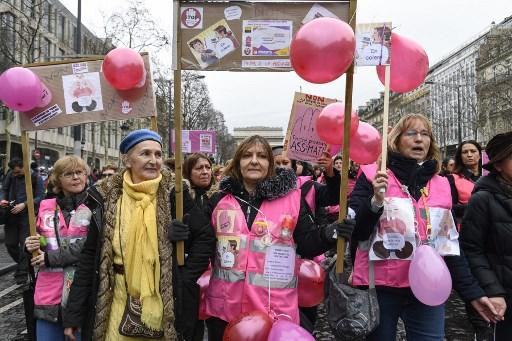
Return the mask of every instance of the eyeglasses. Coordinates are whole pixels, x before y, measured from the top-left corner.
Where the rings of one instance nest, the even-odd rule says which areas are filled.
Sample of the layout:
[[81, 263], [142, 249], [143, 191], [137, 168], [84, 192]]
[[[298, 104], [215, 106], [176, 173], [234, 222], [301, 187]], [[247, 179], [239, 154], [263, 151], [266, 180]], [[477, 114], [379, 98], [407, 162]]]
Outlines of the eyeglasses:
[[418, 136], [419, 134], [421, 138], [431, 138], [431, 136], [429, 132], [425, 130], [423, 130], [419, 132], [415, 130], [408, 130], [401, 134], [409, 138], [412, 138]]
[[79, 177], [83, 176], [87, 173], [86, 172], [82, 170], [78, 170], [76, 171], [63, 173], [62, 176], [63, 177], [69, 179], [76, 177], [74, 176]]
[[115, 175], [112, 173], [105, 173], [101, 174], [102, 179], [103, 178], [105, 178]]

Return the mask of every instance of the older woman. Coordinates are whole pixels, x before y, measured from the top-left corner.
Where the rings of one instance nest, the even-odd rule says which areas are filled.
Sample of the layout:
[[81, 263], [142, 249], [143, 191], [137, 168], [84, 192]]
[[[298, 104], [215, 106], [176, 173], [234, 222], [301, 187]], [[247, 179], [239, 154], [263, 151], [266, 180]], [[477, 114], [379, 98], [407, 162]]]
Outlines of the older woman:
[[346, 238], [350, 236], [353, 226], [348, 223], [327, 225], [317, 228], [311, 221], [303, 204], [294, 171], [290, 169], [275, 168], [271, 149], [267, 141], [259, 136], [251, 136], [239, 145], [232, 161], [225, 171], [226, 176], [220, 183], [220, 191], [211, 198], [207, 211], [217, 238], [217, 250], [206, 300], [206, 313], [213, 317], [207, 320], [209, 340], [221, 340], [226, 325], [242, 313], [258, 310], [266, 313], [269, 309], [277, 314], [287, 314], [295, 324], [299, 322], [297, 287], [296, 253], [306, 257], [313, 257], [322, 253], [331, 248], [337, 240], [333, 238], [334, 232]]
[[512, 315], [509, 307], [512, 303], [512, 250], [510, 246], [512, 242], [512, 132], [495, 135], [487, 144], [486, 150], [490, 160], [484, 167], [490, 171], [489, 175], [483, 177], [477, 182], [462, 223], [461, 234], [461, 245], [466, 254], [472, 271], [485, 292], [497, 308], [500, 321], [504, 315], [504, 320], [495, 325], [495, 340], [510, 340], [512, 333]]
[[[168, 241], [167, 232], [171, 220], [170, 207], [170, 193], [173, 187], [173, 179], [170, 171], [162, 169], [162, 154], [161, 137], [154, 132], [144, 129], [130, 132], [121, 142], [120, 149], [125, 170], [116, 174], [89, 191], [88, 205], [93, 213], [92, 227], [89, 231], [65, 313], [64, 323], [66, 335], [73, 340], [73, 331], [82, 326], [83, 339], [99, 341], [108, 340], [144, 340], [148, 338], [159, 338], [163, 340], [173, 340], [177, 338], [174, 324], [172, 272], [172, 244]], [[204, 264], [205, 269], [209, 259], [205, 259]], [[196, 258], [195, 263], [202, 263]]]
[[[356, 253], [353, 277], [353, 285], [366, 287], [369, 283], [368, 276], [368, 260], [373, 260], [375, 280], [380, 309], [380, 323], [376, 330], [371, 333], [367, 340], [395, 340], [398, 317], [402, 319], [405, 325], [408, 339], [419, 340], [444, 340], [444, 305], [430, 306], [421, 303], [412, 293], [409, 286], [408, 271], [417, 243], [427, 243], [435, 245], [436, 239], [431, 239], [433, 229], [440, 228], [431, 222], [427, 211], [442, 212], [449, 217], [452, 203], [448, 181], [444, 178], [436, 175], [440, 167], [438, 147], [432, 134], [432, 126], [427, 118], [418, 114], [410, 114], [401, 118], [389, 134], [388, 167], [387, 172], [377, 171], [377, 165], [362, 166], [362, 172], [351, 195], [350, 205], [356, 212], [356, 225], [353, 238], [360, 242]], [[458, 256], [446, 256], [445, 260], [451, 272], [454, 286], [464, 300], [469, 301], [480, 311], [487, 309], [488, 316], [492, 315], [489, 311], [492, 306], [470, 273], [465, 258]], [[452, 233], [456, 225], [452, 224], [449, 230], [444, 233]]]
[[83, 203], [86, 196], [85, 190], [87, 177], [89, 169], [83, 160], [74, 156], [66, 156], [55, 163], [53, 172], [50, 178], [56, 198], [41, 200], [37, 220], [37, 229], [38, 235], [28, 237], [25, 242], [26, 248], [29, 252], [38, 254], [31, 261], [31, 266], [39, 266], [34, 295], [37, 340], [65, 340], [62, 323], [62, 307], [66, 307], [69, 291], [69, 287], [72, 281], [79, 255], [84, 244], [91, 218], [91, 211]]

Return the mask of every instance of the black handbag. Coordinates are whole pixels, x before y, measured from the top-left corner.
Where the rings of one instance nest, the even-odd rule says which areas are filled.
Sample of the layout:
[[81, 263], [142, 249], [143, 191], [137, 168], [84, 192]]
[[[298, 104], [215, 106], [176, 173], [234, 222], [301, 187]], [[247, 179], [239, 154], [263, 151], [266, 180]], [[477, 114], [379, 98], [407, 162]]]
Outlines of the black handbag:
[[363, 289], [356, 288], [344, 283], [342, 279], [343, 274], [337, 274], [334, 265], [329, 272], [328, 296], [326, 300], [327, 318], [330, 326], [334, 334], [340, 338], [350, 340], [362, 338], [371, 333], [379, 324], [380, 313], [375, 286], [374, 276], [373, 261], [369, 261], [369, 289]]
[[[156, 330], [147, 326], [141, 321], [142, 305], [139, 299], [132, 296], [128, 293], [128, 290], [125, 273], [123, 271], [123, 275], [127, 297], [124, 312], [118, 330], [121, 335], [129, 337], [140, 337], [152, 339], [161, 339], [164, 335], [163, 330]], [[121, 258], [123, 262], [123, 268], [124, 266], [124, 258], [122, 246], [121, 231], [120, 225], [118, 230], [119, 234], [119, 239], [121, 254]]]

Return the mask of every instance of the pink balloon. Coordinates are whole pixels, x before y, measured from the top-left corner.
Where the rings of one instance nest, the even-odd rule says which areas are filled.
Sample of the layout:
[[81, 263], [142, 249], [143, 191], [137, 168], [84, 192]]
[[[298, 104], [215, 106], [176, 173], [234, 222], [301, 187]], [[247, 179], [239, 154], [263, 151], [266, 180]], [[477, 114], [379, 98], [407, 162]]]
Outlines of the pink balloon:
[[339, 151], [340, 151], [342, 146], [341, 145], [331, 144], [330, 143], [328, 150], [329, 154], [332, 156], [337, 155]]
[[298, 278], [298, 303], [300, 307], [313, 307], [323, 302], [325, 293], [324, 292], [324, 288], [325, 272], [319, 264], [311, 260], [303, 259], [301, 262]]
[[452, 287], [452, 281], [450, 273], [444, 261], [435, 249], [427, 245], [422, 245], [415, 250], [414, 257], [411, 262], [408, 276], [411, 289], [416, 298], [424, 304], [432, 306], [437, 306], [442, 304], [447, 300], [450, 295]]
[[291, 341], [289, 340], [298, 341], [313, 341], [316, 339], [304, 329], [298, 325], [290, 321], [286, 320], [278, 320], [273, 324], [272, 328], [268, 337], [268, 341]]
[[[321, 140], [328, 144], [334, 144], [341, 145], [343, 144], [344, 130], [344, 104], [339, 102], [328, 104], [320, 113], [315, 124], [316, 133]], [[356, 112], [352, 110], [351, 117], [351, 136], [353, 136], [357, 130], [359, 123], [359, 119]]]
[[267, 313], [256, 311], [243, 313], [228, 324], [223, 335], [223, 341], [267, 341], [273, 322]]
[[370, 164], [376, 162], [380, 155], [382, 148], [382, 142], [380, 134], [373, 126], [365, 122], [360, 122], [356, 133], [351, 138], [350, 142], [349, 155], [350, 159], [359, 164]]
[[42, 89], [41, 94], [41, 98], [40, 102], [38, 106], [39, 108], [43, 108], [50, 104], [50, 103], [52, 99], [52, 94], [51, 92], [46, 85], [42, 82], [41, 81]]
[[24, 112], [30, 111], [41, 104], [42, 84], [39, 78], [31, 70], [20, 67], [14, 67], [5, 71], [0, 77], [0, 100], [2, 100], [6, 106], [13, 110]]
[[[390, 89], [395, 92], [400, 93], [408, 92], [413, 90], [423, 83], [429, 69], [429, 64], [428, 57], [424, 49], [417, 42], [393, 32], [391, 36], [391, 52], [390, 75]], [[379, 79], [384, 86], [385, 83], [385, 66], [377, 66], [376, 68]]]
[[128, 90], [142, 87], [145, 81], [146, 73], [143, 59], [140, 54], [133, 50], [128, 48], [116, 48], [106, 55], [102, 64], [102, 71], [105, 78], [111, 86], [117, 90]]
[[293, 39], [290, 48], [290, 58], [292, 66], [297, 74], [306, 81], [314, 83], [326, 83], [334, 80], [341, 76], [351, 65], [354, 58], [355, 48], [355, 39], [353, 30], [348, 24], [338, 19], [324, 17], [310, 21], [300, 28]]

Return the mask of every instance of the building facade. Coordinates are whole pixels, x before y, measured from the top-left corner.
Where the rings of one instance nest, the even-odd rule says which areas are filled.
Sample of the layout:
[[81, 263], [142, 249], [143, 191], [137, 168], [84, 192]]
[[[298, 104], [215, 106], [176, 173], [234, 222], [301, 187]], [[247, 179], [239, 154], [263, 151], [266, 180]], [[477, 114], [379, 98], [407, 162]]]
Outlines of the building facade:
[[[512, 96], [506, 96], [512, 92], [511, 74], [512, 52], [509, 33], [512, 26], [512, 17], [508, 17], [498, 25], [493, 25], [431, 67], [423, 84], [413, 91], [401, 94], [390, 93], [390, 125], [395, 124], [402, 115], [413, 112], [425, 115], [432, 121], [434, 134], [444, 156], [453, 155], [460, 141], [474, 139], [484, 144], [497, 132], [496, 125], [507, 131], [512, 127], [500, 122], [510, 120], [511, 101]], [[379, 98], [370, 100], [358, 109], [361, 119], [375, 125], [377, 129], [382, 129], [383, 92]], [[504, 100], [501, 105], [490, 105], [494, 108], [489, 111], [489, 101], [495, 104], [496, 96], [490, 95], [496, 91], [500, 83]], [[498, 45], [500, 53], [485, 54], [484, 50], [496, 51]], [[500, 38], [495, 38], [499, 31]], [[504, 104], [508, 98], [508, 106]], [[502, 117], [501, 121], [496, 117]]]
[[278, 146], [282, 146], [284, 138], [283, 129], [280, 127], [269, 127], [257, 126], [255, 127], [246, 127], [234, 128], [233, 133], [233, 137], [237, 146], [244, 140], [248, 137], [255, 135], [259, 135], [265, 138], [269, 143], [271, 147]]
[[[81, 27], [81, 40], [78, 39], [77, 20], [75, 16], [57, 0], [1, 0], [0, 6], [0, 73], [11, 66], [30, 63], [51, 62], [77, 57], [78, 44], [80, 40], [80, 56], [103, 54], [114, 47], [109, 41], [98, 38], [82, 24]], [[123, 122], [107, 122], [103, 123], [83, 124], [81, 131], [82, 156], [91, 167], [97, 168], [108, 163], [118, 163], [119, 158], [118, 145], [123, 133]], [[40, 165], [50, 166], [60, 157], [73, 153], [74, 139], [72, 126], [30, 133], [30, 146], [31, 152], [36, 149], [40, 152], [35, 154]], [[20, 131], [17, 115], [13, 113], [4, 106], [0, 106], [0, 153], [6, 160], [12, 157], [21, 157]]]

